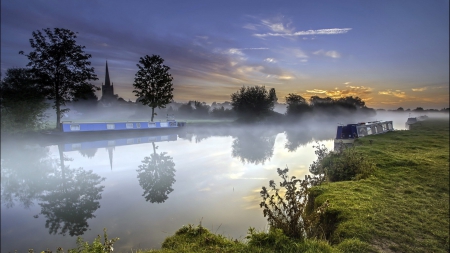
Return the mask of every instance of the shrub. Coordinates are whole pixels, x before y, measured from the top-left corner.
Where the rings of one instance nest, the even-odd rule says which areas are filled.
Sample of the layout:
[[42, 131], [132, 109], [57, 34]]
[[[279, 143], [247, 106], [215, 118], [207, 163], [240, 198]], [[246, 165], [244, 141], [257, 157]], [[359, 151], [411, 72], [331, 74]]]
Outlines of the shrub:
[[283, 170], [278, 168], [277, 171], [282, 180], [279, 186], [286, 189], [281, 191], [272, 179], [270, 182], [270, 187], [274, 193], [270, 194], [267, 188], [263, 186], [260, 194], [263, 199], [259, 206], [264, 209], [263, 211], [264, 217], [267, 217], [271, 229], [279, 229], [287, 236], [294, 239], [303, 240], [306, 238], [314, 238], [320, 236], [320, 218], [329, 204], [327, 201], [315, 211], [307, 212], [308, 208], [309, 188], [317, 184], [318, 179], [314, 177], [306, 176], [304, 180], [298, 179], [294, 176], [290, 177], [287, 175], [288, 167]]
[[67, 252], [72, 253], [93, 253], [91, 252], [100, 253], [109, 253], [113, 251], [113, 244], [120, 238], [114, 238], [110, 240], [109, 241], [107, 235], [106, 231], [106, 227], [103, 231], [104, 231], [104, 240], [103, 244], [101, 241], [101, 237], [99, 234], [96, 239], [95, 238], [92, 244], [90, 244], [82, 239], [84, 238], [78, 237], [77, 242], [77, 247], [76, 249], [72, 249]]
[[317, 160], [310, 165], [310, 172], [318, 177], [321, 181], [326, 180], [332, 182], [364, 179], [370, 176], [374, 172], [376, 167], [374, 163], [371, 161], [354, 147], [347, 147], [344, 145], [340, 145], [340, 147], [337, 151], [333, 152], [328, 151], [324, 145], [318, 145], [315, 152], [318, 157]]

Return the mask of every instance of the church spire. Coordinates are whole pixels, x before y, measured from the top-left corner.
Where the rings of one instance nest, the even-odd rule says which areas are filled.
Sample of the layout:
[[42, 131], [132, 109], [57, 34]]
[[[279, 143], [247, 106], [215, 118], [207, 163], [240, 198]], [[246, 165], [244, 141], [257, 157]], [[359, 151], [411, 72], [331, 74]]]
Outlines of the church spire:
[[106, 66], [105, 81], [105, 86], [108, 87], [110, 86], [110, 81], [108, 67], [107, 60], [106, 62]]

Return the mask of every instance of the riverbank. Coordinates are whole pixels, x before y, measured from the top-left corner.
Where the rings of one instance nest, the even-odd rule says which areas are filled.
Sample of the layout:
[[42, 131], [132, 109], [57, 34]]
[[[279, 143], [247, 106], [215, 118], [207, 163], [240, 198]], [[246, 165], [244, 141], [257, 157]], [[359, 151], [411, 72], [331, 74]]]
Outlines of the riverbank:
[[[377, 169], [373, 176], [365, 180], [327, 183], [315, 189], [317, 206], [327, 199], [331, 202], [327, 212], [332, 230], [329, 239], [331, 246], [324, 241], [308, 241], [301, 246], [304, 250], [323, 252], [448, 252], [449, 248], [449, 122], [445, 120], [429, 120], [413, 125], [409, 131], [397, 131], [359, 139], [355, 144], [359, 150], [376, 163]], [[146, 252], [207, 252], [218, 252], [272, 252], [274, 247], [257, 247], [235, 242], [233, 247], [233, 241], [208, 233], [203, 236], [188, 236], [184, 233], [178, 233], [167, 239], [161, 250], [141, 251]], [[285, 250], [295, 252], [300, 244]]]
[[332, 203], [328, 211], [336, 216], [336, 225], [330, 239], [333, 244], [337, 244], [348, 238], [357, 238], [371, 245], [380, 252], [448, 252], [449, 247], [449, 120], [429, 120], [413, 124], [410, 131], [399, 131], [359, 139], [356, 143], [358, 149], [376, 163], [377, 167], [375, 174], [366, 180], [347, 182], [341, 182], [323, 185], [318, 191], [317, 204], [328, 199]]

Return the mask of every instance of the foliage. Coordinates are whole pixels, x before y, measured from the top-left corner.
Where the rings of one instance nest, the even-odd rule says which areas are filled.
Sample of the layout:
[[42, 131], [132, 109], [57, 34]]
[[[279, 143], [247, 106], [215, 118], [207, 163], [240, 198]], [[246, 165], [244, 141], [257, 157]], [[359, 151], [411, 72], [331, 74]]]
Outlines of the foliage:
[[102, 240], [101, 236], [99, 234], [94, 240], [91, 245], [90, 244], [82, 239], [84, 238], [78, 237], [77, 242], [77, 248], [75, 249], [71, 249], [67, 252], [70, 253], [109, 253], [113, 251], [113, 246], [115, 242], [119, 240], [119, 238], [115, 238], [108, 240], [107, 231], [105, 227], [104, 230], [104, 236], [103, 243], [101, 242]]
[[257, 233], [254, 228], [249, 228], [247, 237], [249, 246], [255, 246], [259, 247], [270, 248], [278, 252], [284, 252], [296, 246], [296, 241], [291, 239], [283, 233], [282, 229], [271, 227], [267, 233], [261, 232]]
[[166, 238], [162, 244], [162, 250], [170, 250], [174, 252], [233, 252], [233, 249], [239, 248], [241, 252], [245, 245], [237, 241], [233, 241], [226, 238], [221, 235], [217, 235], [213, 234], [201, 225], [201, 224], [196, 227], [190, 224], [179, 229], [173, 236]]
[[197, 117], [202, 118], [208, 117], [209, 115], [209, 110], [210, 108], [205, 102], [201, 103], [203, 102], [194, 101], [194, 106], [195, 108], [194, 113]]
[[234, 111], [230, 109], [226, 109], [222, 106], [219, 108], [213, 108], [210, 114], [212, 117], [219, 118], [231, 118], [235, 117], [234, 115]]
[[245, 118], [249, 120], [261, 120], [266, 116], [273, 110], [274, 106], [274, 101], [277, 96], [274, 96], [274, 92], [270, 93], [265, 89], [265, 86], [259, 86], [247, 87], [243, 86], [241, 89], [231, 95], [231, 104], [234, 110], [241, 118]]
[[308, 104], [306, 100], [302, 96], [295, 94], [290, 93], [286, 98], [286, 105], [287, 103], [286, 114], [288, 116], [292, 116], [301, 115], [307, 112], [311, 111], [311, 109]]
[[47, 105], [45, 102], [45, 95], [42, 90], [37, 84], [36, 79], [31, 70], [22, 68], [7, 69], [5, 78], [1, 82], [0, 86], [1, 112], [1, 131], [7, 133], [22, 133], [26, 131], [44, 128], [46, 125], [45, 118], [46, 120], [45, 112]]
[[141, 103], [152, 108], [152, 112], [151, 121], [153, 121], [155, 113], [154, 108], [163, 108], [173, 100], [173, 86], [172, 82], [173, 78], [169, 72], [170, 68], [162, 63], [165, 61], [158, 55], [147, 56], [147, 55], [140, 58], [139, 64], [136, 65], [139, 69], [135, 75], [135, 79], [133, 84], [134, 88], [133, 92], [139, 99]]
[[[45, 93], [47, 98], [53, 100], [53, 107], [56, 111], [57, 120], [56, 124], [56, 128], [60, 128], [60, 120], [64, 112], [68, 111], [68, 109], [61, 109], [67, 102], [77, 100], [81, 91], [93, 91], [98, 88], [87, 82], [98, 79], [94, 72], [94, 68], [90, 67], [90, 61], [91, 55], [83, 52], [84, 47], [76, 44], [76, 33], [67, 29], [59, 28], [55, 28], [52, 32], [51, 28], [43, 29], [44, 34], [40, 31], [36, 31], [32, 33], [33, 38], [30, 41], [30, 45], [35, 50], [26, 55], [29, 61], [27, 65], [35, 75], [38, 83]], [[25, 54], [22, 50], [19, 54]]]
[[310, 172], [318, 177], [321, 181], [326, 180], [333, 182], [351, 180], [358, 180], [368, 178], [375, 170], [376, 166], [369, 158], [360, 152], [354, 147], [347, 147], [344, 145], [339, 145], [339, 149], [334, 152], [329, 152], [327, 148], [322, 144], [322, 146], [318, 145], [316, 147], [317, 160], [310, 165]]
[[[316, 184], [317, 179], [306, 176], [304, 180], [298, 179], [294, 176], [290, 177], [287, 175], [288, 167], [283, 170], [277, 169], [278, 175], [283, 179], [280, 183], [280, 188], [278, 188], [273, 180], [270, 181], [270, 187], [274, 193], [270, 194], [269, 190], [263, 186], [260, 194], [263, 199], [259, 206], [263, 209], [264, 217], [267, 217], [270, 227], [274, 229], [280, 229], [287, 237], [303, 241], [302, 240], [309, 238], [323, 237], [321, 231], [320, 216], [329, 205], [328, 200], [314, 212], [307, 212], [308, 207], [309, 189]], [[285, 191], [281, 191], [281, 187], [284, 188]]]

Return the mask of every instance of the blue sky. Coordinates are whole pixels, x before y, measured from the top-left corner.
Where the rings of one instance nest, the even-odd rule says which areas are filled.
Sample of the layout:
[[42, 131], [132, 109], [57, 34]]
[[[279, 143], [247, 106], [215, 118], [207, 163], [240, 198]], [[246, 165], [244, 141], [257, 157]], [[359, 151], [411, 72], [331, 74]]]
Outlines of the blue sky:
[[308, 98], [314, 94], [322, 97], [359, 96], [372, 108], [396, 109], [400, 106], [413, 109], [419, 107], [440, 109], [449, 106], [449, 0], [419, 1], [415, 0], [383, 1], [188, 1], [170, 0], [166, 1], [142, 0], [130, 1], [82, 0], [78, 1], [56, 0], [3, 0], [1, 4], [1, 67], [2, 75], [10, 67], [25, 67], [28, 61], [19, 51], [30, 52], [29, 40], [33, 31], [58, 27], [78, 32], [78, 44], [86, 46], [85, 52], [92, 54], [91, 62], [99, 79], [93, 83], [99, 87], [104, 81], [105, 62], [108, 61], [110, 77], [115, 87], [115, 92], [125, 99], [135, 100], [132, 85], [140, 56], [156, 54], [164, 58], [174, 78], [174, 100], [180, 102], [191, 100], [204, 101], [208, 103], [229, 101], [231, 94], [243, 86], [264, 85], [268, 88], [275, 88], [280, 102], [290, 93], [296, 93]]

